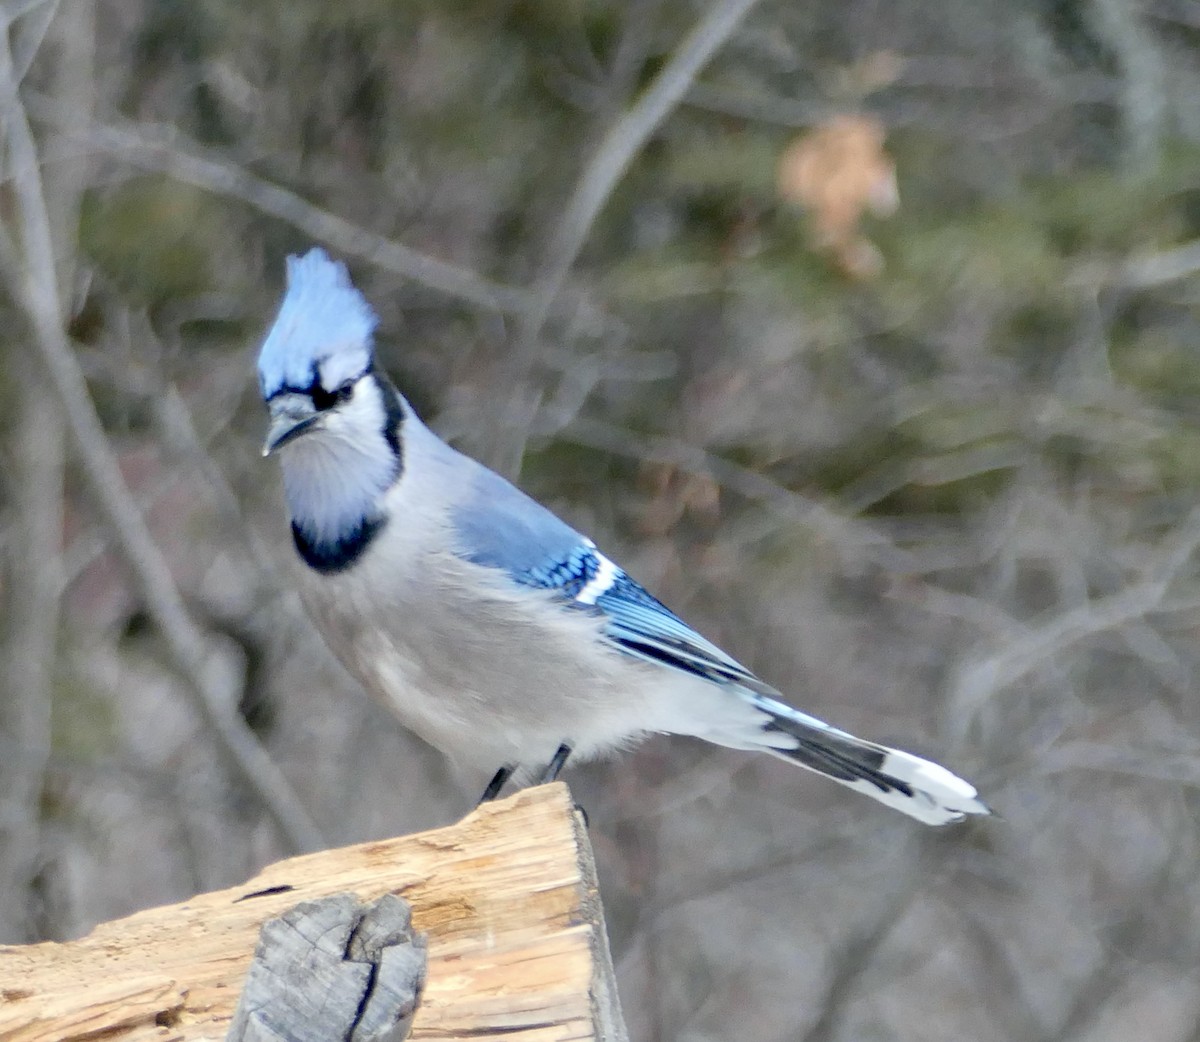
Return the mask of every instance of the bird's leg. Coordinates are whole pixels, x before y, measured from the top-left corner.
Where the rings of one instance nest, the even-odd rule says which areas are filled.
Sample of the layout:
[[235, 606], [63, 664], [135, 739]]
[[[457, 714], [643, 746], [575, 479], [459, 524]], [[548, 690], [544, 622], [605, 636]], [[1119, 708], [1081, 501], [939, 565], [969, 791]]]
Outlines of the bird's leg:
[[515, 770], [514, 765], [505, 765], [499, 768], [485, 789], [479, 801], [480, 805], [495, 800]]
[[559, 746], [548, 764], [538, 779], [538, 784], [545, 784], [556, 781], [571, 753], [571, 746], [564, 743]]

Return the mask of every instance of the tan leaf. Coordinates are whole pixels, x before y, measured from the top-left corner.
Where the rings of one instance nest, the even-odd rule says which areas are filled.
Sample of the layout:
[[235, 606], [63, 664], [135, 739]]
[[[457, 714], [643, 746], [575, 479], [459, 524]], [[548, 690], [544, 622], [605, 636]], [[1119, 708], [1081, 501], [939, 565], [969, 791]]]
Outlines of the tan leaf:
[[859, 225], [866, 211], [883, 217], [894, 213], [900, 203], [894, 162], [884, 148], [885, 129], [879, 120], [863, 114], [842, 114], [799, 136], [783, 153], [777, 171], [778, 194], [785, 202], [803, 207], [811, 216], [815, 248], [830, 255], [842, 270], [855, 278], [876, 274], [882, 265], [881, 255], [862, 233]]

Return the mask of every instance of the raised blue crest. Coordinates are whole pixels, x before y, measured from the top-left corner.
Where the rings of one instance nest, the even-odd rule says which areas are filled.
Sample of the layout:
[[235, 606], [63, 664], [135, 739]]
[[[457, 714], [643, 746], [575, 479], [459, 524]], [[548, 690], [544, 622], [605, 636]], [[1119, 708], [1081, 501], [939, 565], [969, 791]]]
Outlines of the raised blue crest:
[[344, 263], [332, 261], [323, 250], [315, 247], [302, 256], [287, 257], [287, 287], [276, 320], [264, 340], [258, 359], [259, 384], [265, 399], [284, 389], [305, 390], [311, 386], [315, 377], [328, 392], [366, 372], [372, 357], [372, 335], [378, 319], [363, 295], [352, 284]]

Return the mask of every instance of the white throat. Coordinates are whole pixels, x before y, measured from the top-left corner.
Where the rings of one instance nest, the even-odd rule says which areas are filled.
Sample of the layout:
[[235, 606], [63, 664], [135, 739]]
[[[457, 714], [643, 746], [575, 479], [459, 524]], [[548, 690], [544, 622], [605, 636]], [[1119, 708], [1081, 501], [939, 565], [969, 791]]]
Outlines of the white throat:
[[401, 464], [383, 431], [387, 416], [381, 388], [373, 378], [359, 382], [352, 397], [328, 413], [320, 429], [302, 436], [280, 450], [284, 492], [292, 520], [310, 541], [319, 545], [333, 545], [361, 530], [363, 524], [380, 517], [379, 501], [400, 474]]

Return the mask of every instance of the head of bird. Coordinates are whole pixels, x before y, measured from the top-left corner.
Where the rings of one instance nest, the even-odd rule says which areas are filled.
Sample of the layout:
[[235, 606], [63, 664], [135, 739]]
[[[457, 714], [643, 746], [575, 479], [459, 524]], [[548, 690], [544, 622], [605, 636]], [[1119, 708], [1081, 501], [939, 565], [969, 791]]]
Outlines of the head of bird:
[[351, 442], [380, 431], [389, 411], [385, 382], [376, 374], [373, 357], [373, 334], [378, 319], [362, 294], [352, 284], [344, 264], [332, 261], [322, 249], [314, 248], [303, 256], [287, 258], [287, 288], [277, 316], [261, 347], [258, 362], [259, 384], [271, 418], [263, 449], [264, 456], [302, 447], [314, 451], [337, 442]]
[[394, 483], [401, 471], [400, 429], [404, 415], [402, 399], [373, 362], [373, 336], [377, 318], [365, 298], [352, 284], [346, 268], [317, 248], [287, 261], [287, 288], [274, 322], [262, 344], [258, 360], [259, 385], [271, 419], [262, 453], [279, 457], [283, 468], [284, 488], [294, 521], [316, 539], [336, 539], [377, 510], [379, 497]]

